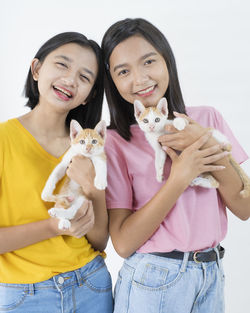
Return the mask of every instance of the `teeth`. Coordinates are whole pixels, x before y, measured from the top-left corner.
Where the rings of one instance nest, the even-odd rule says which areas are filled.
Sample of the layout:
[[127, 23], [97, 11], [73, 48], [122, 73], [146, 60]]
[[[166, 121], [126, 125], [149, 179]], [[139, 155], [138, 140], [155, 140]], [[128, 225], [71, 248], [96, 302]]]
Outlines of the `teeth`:
[[145, 94], [153, 90], [154, 88], [154, 86], [152, 86], [142, 91], [139, 91], [136, 93], [141, 94]]
[[72, 97], [72, 95], [68, 92], [66, 90], [62, 89], [59, 87], [53, 87], [63, 93], [69, 97]]

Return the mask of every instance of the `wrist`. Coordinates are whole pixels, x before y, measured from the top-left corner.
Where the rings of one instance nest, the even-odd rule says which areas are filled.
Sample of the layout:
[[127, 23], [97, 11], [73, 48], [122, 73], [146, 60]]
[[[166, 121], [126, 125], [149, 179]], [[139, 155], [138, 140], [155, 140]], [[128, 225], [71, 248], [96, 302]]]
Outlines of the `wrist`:
[[50, 233], [51, 237], [55, 237], [59, 235], [61, 235], [60, 231], [58, 227], [58, 224], [59, 220], [57, 218], [51, 217], [47, 219], [48, 223], [48, 232]]
[[166, 185], [168, 189], [170, 186], [173, 187], [174, 192], [177, 192], [178, 194], [182, 194], [189, 185], [190, 183], [190, 181], [189, 181], [183, 177], [179, 175], [174, 175], [174, 173], [170, 173], [170, 174], [167, 180], [165, 185]]

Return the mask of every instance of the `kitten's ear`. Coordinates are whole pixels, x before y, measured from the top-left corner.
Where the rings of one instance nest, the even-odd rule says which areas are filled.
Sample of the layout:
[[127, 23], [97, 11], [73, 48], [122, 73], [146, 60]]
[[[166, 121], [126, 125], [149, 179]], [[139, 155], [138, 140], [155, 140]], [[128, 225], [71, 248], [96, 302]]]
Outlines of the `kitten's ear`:
[[102, 120], [94, 127], [96, 128], [94, 128], [97, 132], [103, 139], [104, 140], [105, 140], [106, 134], [106, 122], [103, 120]]
[[135, 100], [134, 103], [134, 113], [137, 120], [143, 112], [144, 112], [145, 108], [143, 104], [138, 100]]
[[168, 116], [168, 106], [167, 99], [165, 98], [161, 98], [158, 103], [157, 106], [158, 110], [165, 116]]
[[75, 120], [72, 119], [70, 123], [70, 137], [72, 142], [76, 137], [79, 132], [80, 130], [81, 132], [82, 128], [80, 124]]

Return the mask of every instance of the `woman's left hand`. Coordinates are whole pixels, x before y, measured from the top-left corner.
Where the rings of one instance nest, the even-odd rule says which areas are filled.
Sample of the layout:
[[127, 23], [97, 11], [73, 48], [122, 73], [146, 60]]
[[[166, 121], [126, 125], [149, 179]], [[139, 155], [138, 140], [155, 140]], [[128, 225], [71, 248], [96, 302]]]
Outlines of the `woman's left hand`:
[[176, 129], [173, 125], [167, 125], [165, 129], [170, 133], [160, 136], [158, 139], [159, 143], [164, 147], [164, 146], [169, 147], [175, 150], [182, 151], [189, 146], [199, 139], [200, 137], [206, 133], [207, 129], [203, 127], [199, 124], [186, 115], [175, 112], [174, 111], [174, 115], [177, 117], [181, 117], [186, 119], [189, 123], [184, 129], [180, 131]]
[[71, 179], [73, 180], [81, 186], [83, 190], [87, 197], [91, 195], [96, 189], [94, 186], [95, 169], [94, 168], [92, 161], [88, 158], [81, 155], [77, 155], [72, 158], [72, 159], [70, 163], [66, 172], [67, 176]]

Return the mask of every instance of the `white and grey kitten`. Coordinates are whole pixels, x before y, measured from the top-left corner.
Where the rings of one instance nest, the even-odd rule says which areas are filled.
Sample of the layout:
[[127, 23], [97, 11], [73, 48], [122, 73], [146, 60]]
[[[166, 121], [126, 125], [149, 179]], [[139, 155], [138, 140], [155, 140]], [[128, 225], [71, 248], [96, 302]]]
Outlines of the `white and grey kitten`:
[[[143, 104], [139, 100], [135, 100], [134, 105], [134, 114], [139, 126], [144, 132], [147, 140], [155, 151], [155, 162], [156, 178], [158, 182], [162, 182], [164, 178], [163, 176], [164, 172], [164, 166], [167, 155], [158, 141], [158, 138], [162, 135], [166, 134], [165, 127], [168, 124], [172, 124], [177, 130], [183, 130], [188, 124], [188, 120], [181, 117], [177, 117], [172, 120], [168, 119], [168, 106], [166, 98], [161, 98], [156, 107], [151, 107], [145, 108]], [[248, 197], [250, 194], [250, 180], [238, 163], [229, 154], [229, 160], [239, 175], [244, 185], [243, 189], [240, 193], [242, 197]], [[203, 173], [193, 180], [190, 185], [193, 186], [199, 186], [209, 188], [217, 188], [219, 185], [218, 181], [209, 173]], [[212, 133], [213, 136], [218, 142], [223, 144], [223, 149], [229, 151], [231, 150], [231, 146], [227, 138], [217, 130], [213, 128]]]
[[59, 218], [59, 223], [58, 225], [59, 229], [68, 229], [71, 225], [70, 220], [73, 219], [77, 211], [87, 199], [82, 190], [81, 186], [74, 181], [67, 177], [66, 178], [58, 194], [54, 195], [53, 193], [57, 183], [65, 176], [67, 168], [73, 156], [80, 155], [90, 158], [94, 165], [96, 176], [95, 174], [94, 184], [96, 188], [102, 190], [107, 186], [107, 173], [106, 156], [104, 150], [104, 146], [106, 134], [106, 125], [105, 121], [100, 121], [94, 129], [82, 129], [81, 125], [76, 120], [72, 120], [70, 124], [70, 128], [71, 146], [64, 156], [62, 160], [54, 169], [50, 175], [46, 183], [41, 196], [44, 201], [55, 202], [55, 206], [48, 211], [51, 216]]

